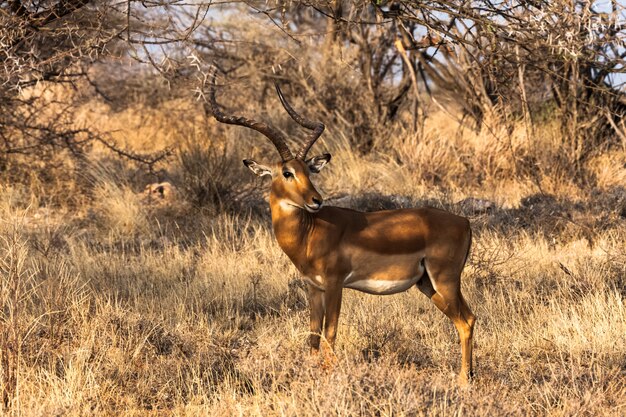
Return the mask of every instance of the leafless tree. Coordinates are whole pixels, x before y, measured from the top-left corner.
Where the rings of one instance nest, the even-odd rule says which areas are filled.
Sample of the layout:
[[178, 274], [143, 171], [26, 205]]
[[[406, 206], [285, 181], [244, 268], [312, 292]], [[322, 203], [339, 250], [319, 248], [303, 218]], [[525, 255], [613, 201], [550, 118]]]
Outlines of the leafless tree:
[[[72, 113], [82, 81], [106, 100], [118, 102], [129, 95], [116, 93], [132, 85], [145, 88], [151, 77], [160, 77], [170, 89], [155, 89], [155, 100], [168, 94], [188, 95], [199, 86], [210, 65], [216, 65], [235, 82], [245, 82], [251, 89], [232, 104], [246, 106], [271, 92], [270, 79], [284, 82], [287, 93], [302, 100], [301, 106], [313, 106], [329, 126], [337, 126], [359, 151], [368, 152], [397, 128], [413, 130], [415, 140], [419, 140], [428, 102], [449, 111], [451, 103], [472, 119], [477, 129], [489, 129], [494, 122], [523, 120], [531, 137], [539, 117], [557, 117], [573, 161], [583, 160], [596, 148], [625, 141], [623, 94], [615, 74], [624, 72], [623, 6], [613, 1], [601, 7], [586, 1], [528, 1], [448, 0], [418, 3], [404, 0], [361, 2], [334, 0], [207, 3], [184, 4], [171, 0], [157, 2], [70, 0], [44, 2], [0, 0], [0, 70], [3, 82], [0, 86], [0, 166], [5, 166], [12, 155], [61, 148], [79, 155], [93, 140], [103, 140], [112, 150], [122, 150], [102, 136], [72, 123]], [[116, 65], [128, 58], [152, 68], [152, 74], [129, 72], [119, 76]], [[43, 92], [51, 85], [65, 85], [69, 94], [55, 103]], [[277, 29], [273, 37], [260, 36], [263, 25]], [[156, 159], [125, 153], [142, 162]], [[97, 72], [94, 62], [106, 70]]]
[[150, 155], [143, 155], [122, 149], [103, 132], [96, 132], [84, 126], [77, 126], [74, 113], [91, 93], [104, 94], [101, 87], [116, 78], [105, 71], [98, 71], [97, 65], [113, 65], [117, 62], [131, 59], [149, 64], [153, 68], [164, 68], [152, 63], [155, 53], [167, 58], [175, 48], [165, 51], [166, 46], [184, 42], [186, 36], [204, 16], [208, 6], [201, 4], [195, 7], [195, 20], [182, 22], [177, 19], [177, 3], [173, 1], [158, 2], [71, 0], [50, 1], [2, 0], [0, 7], [0, 169], [7, 175], [15, 177], [10, 167], [16, 156], [20, 156], [50, 163], [57, 153], [62, 152], [78, 157], [96, 140], [116, 154], [136, 161], [150, 167], [168, 154], [168, 150]]
[[[398, 37], [407, 53], [399, 85], [406, 87], [413, 71], [419, 74], [422, 89], [429, 93], [435, 90], [453, 95], [466, 114], [473, 117], [479, 129], [485, 125], [485, 116], [496, 116], [501, 120], [509, 115], [523, 118], [531, 133], [534, 120], [553, 108], [552, 116], [558, 118], [573, 161], [583, 160], [597, 147], [624, 142], [624, 80], [626, 49], [624, 45], [624, 6], [615, 1], [608, 3], [585, 1], [507, 1], [503, 2], [452, 0], [421, 3], [405, 1], [378, 2], [374, 5], [364, 5], [359, 12], [330, 13], [331, 8], [321, 3], [315, 6], [330, 19], [341, 21], [345, 37], [358, 45], [363, 54], [359, 57], [367, 63], [378, 54], [396, 60], [388, 37]], [[352, 32], [363, 33], [363, 26], [394, 33], [374, 41], [374, 45], [364, 46], [362, 38]], [[373, 86], [387, 74], [373, 70], [366, 65], [363, 69], [365, 79], [374, 77]], [[375, 9], [376, 19], [364, 18], [363, 9]]]

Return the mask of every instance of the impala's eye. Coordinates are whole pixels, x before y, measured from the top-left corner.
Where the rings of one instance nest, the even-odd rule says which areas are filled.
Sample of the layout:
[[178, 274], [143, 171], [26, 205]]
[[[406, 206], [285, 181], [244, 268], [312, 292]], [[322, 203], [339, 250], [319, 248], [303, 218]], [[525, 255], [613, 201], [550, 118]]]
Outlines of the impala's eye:
[[289, 179], [294, 177], [294, 174], [292, 172], [288, 171], [283, 171], [283, 174], [284, 178]]

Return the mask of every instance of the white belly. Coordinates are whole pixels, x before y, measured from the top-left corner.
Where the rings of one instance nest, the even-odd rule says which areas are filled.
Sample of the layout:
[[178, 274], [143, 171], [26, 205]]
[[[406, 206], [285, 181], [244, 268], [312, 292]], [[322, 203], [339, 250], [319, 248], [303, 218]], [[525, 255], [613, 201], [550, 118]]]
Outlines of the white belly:
[[383, 295], [393, 294], [405, 291], [417, 283], [417, 281], [424, 275], [424, 266], [422, 262], [420, 262], [414, 276], [404, 279], [375, 279], [371, 278], [354, 276], [354, 272], [349, 273], [344, 279], [344, 287], [354, 289], [372, 294]]
[[403, 280], [385, 280], [365, 279], [344, 284], [344, 287], [354, 289], [373, 294], [382, 295], [394, 294], [405, 291], [417, 283], [417, 282], [421, 276], [415, 276], [411, 278]]

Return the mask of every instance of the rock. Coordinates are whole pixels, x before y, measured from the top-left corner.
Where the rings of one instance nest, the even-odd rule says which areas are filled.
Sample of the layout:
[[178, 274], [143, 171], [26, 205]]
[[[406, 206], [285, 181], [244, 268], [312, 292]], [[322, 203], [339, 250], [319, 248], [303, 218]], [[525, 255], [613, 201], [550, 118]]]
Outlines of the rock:
[[177, 200], [177, 190], [175, 186], [168, 182], [163, 182], [159, 183], [154, 183], [146, 185], [144, 192], [148, 202], [173, 201]]
[[458, 202], [457, 205], [465, 212], [469, 212], [474, 214], [483, 213], [487, 213], [492, 211], [496, 209], [497, 207], [496, 203], [489, 200], [471, 197], [468, 197]]

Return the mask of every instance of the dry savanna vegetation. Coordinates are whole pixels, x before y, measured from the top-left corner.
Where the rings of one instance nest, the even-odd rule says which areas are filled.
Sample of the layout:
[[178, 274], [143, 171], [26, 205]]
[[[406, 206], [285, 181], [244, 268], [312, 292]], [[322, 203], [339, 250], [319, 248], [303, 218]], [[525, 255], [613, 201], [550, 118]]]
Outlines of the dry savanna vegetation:
[[[413, 2], [226, 3], [216, 12], [211, 4], [114, 3], [64, 0], [39, 7], [27, 2], [0, 1], [0, 60], [6, 81], [0, 85], [0, 307], [0, 413], [9, 416], [164, 415], [318, 416], [523, 415], [626, 415], [626, 132], [619, 72], [623, 70], [622, 11], [586, 2], [472, 2], [434, 2], [419, 9]], [[462, 279], [463, 294], [477, 317], [474, 353], [476, 376], [466, 388], [457, 384], [461, 353], [454, 325], [416, 288], [394, 296], [376, 296], [345, 290], [333, 367], [308, 354], [309, 320], [306, 285], [274, 239], [267, 200], [269, 180], [254, 177], [240, 160], [251, 157], [266, 163], [279, 161], [275, 148], [259, 133], [217, 123], [204, 108], [207, 73], [218, 66], [218, 101], [231, 112], [273, 122], [295, 145], [306, 135], [283, 111], [271, 85], [278, 80], [294, 107], [328, 127], [310, 155], [330, 151], [333, 161], [313, 180], [328, 204], [368, 211], [405, 207], [436, 206], [471, 219], [473, 245]]]

